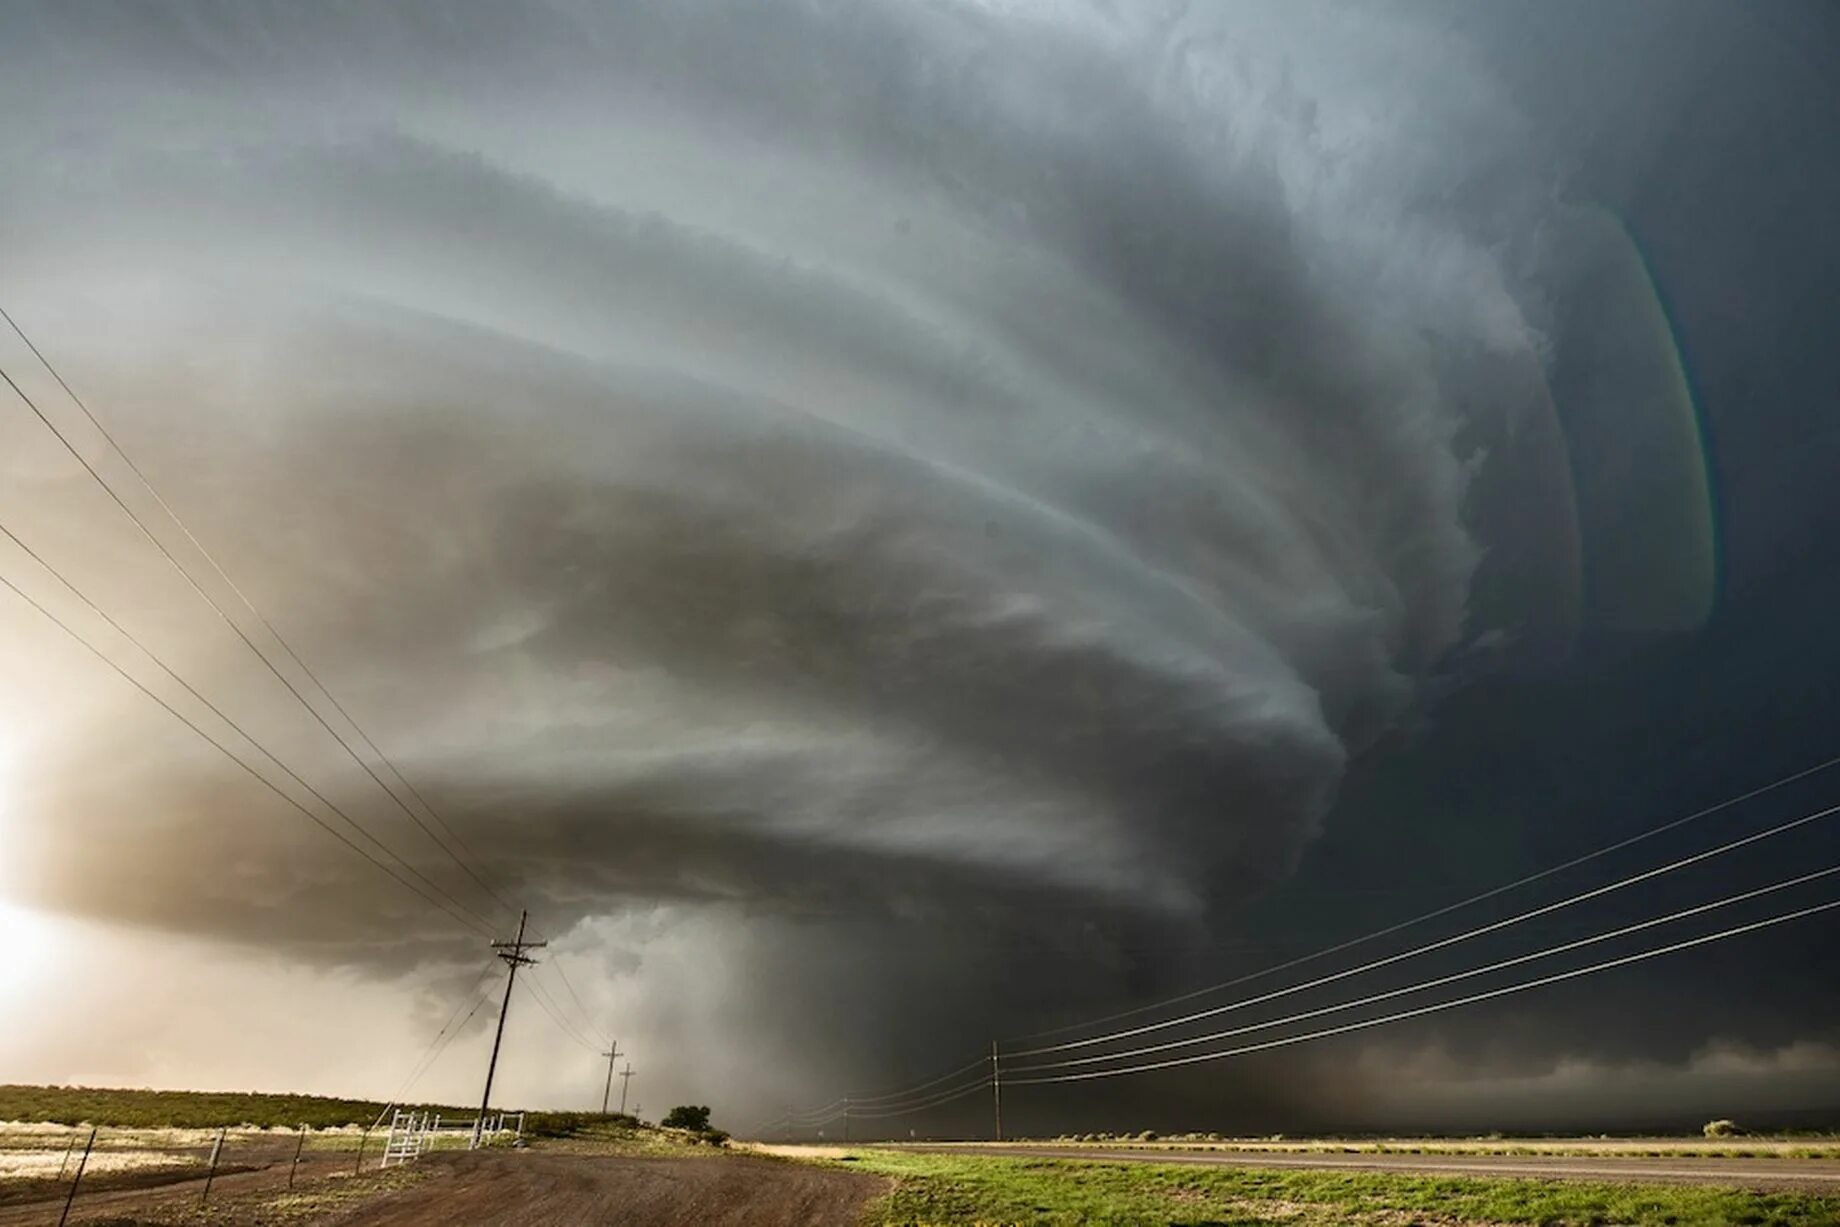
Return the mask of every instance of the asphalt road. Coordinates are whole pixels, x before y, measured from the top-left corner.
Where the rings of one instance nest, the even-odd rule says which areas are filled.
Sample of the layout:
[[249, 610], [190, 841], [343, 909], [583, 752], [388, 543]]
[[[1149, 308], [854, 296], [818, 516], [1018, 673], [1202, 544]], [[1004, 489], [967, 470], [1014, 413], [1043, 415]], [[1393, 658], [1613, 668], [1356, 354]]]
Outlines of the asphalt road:
[[890, 1149], [1025, 1157], [1251, 1168], [1295, 1168], [1495, 1177], [1552, 1178], [1659, 1184], [1707, 1184], [1763, 1191], [1793, 1191], [1840, 1195], [1840, 1160], [1760, 1158], [1647, 1158], [1594, 1155], [1558, 1156], [1426, 1155], [1379, 1153], [1330, 1153], [1316, 1154], [1109, 1149], [1099, 1146], [1001, 1146], [986, 1144], [903, 1144]]

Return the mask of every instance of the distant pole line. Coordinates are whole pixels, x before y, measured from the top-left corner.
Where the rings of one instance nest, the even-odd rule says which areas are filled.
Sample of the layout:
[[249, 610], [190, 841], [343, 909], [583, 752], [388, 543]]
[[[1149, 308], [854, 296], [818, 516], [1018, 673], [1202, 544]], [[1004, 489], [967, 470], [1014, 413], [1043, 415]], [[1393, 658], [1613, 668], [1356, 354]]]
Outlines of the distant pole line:
[[615, 1075], [615, 1063], [619, 1054], [617, 1039], [605, 1054], [608, 1060], [607, 1071], [601, 1111], [602, 1115], [607, 1115], [610, 1102], [611, 1084]]
[[619, 1076], [622, 1080], [622, 1095], [620, 1103], [620, 1114], [625, 1116], [630, 1080], [634, 1073], [629, 1061]]

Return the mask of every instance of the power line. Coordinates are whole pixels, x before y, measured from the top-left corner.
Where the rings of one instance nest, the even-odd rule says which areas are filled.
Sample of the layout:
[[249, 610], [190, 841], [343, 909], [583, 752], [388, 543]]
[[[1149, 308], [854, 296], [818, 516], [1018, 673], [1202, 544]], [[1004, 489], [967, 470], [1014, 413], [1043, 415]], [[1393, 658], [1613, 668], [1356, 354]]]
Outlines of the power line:
[[1024, 1057], [1094, 1045], [1181, 1025], [1301, 992], [1448, 947], [1627, 887], [1786, 832], [1840, 812], [1840, 805], [1833, 805], [1720, 846], [1517, 915], [1351, 968], [1262, 994], [1182, 1016], [1101, 1035], [1011, 1052], [1011, 1057]]
[[1425, 1006], [1311, 1032], [1213, 1052], [1167, 1059], [1121, 1069], [1087, 1071], [1013, 1080], [1013, 1085], [1035, 1085], [1129, 1075], [1231, 1057], [1348, 1033], [1500, 997], [1612, 969], [1781, 924], [1840, 907], [1839, 899], [1676, 943], [1528, 981]]
[[523, 982], [527, 992], [562, 1033], [577, 1044], [600, 1055], [600, 1051], [594, 1043], [583, 1035], [565, 1019], [551, 997], [530, 977]]
[[768, 1125], [793, 1118], [823, 1117], [828, 1120], [838, 1114], [832, 1111], [847, 1103], [854, 1105], [885, 1106], [891, 1101], [905, 1100], [941, 1083], [952, 1081], [971, 1071], [984, 1067], [988, 1062], [988, 1057], [981, 1057], [940, 1076], [891, 1092], [874, 1095], [852, 1095], [838, 1098], [815, 1108], [790, 1111]]
[[[423, 1055], [394, 1093], [384, 1112], [395, 1106], [415, 1083], [430, 1069], [452, 1039], [489, 999], [490, 993], [480, 991], [462, 1018], [461, 1011], [467, 1004], [466, 997], [462, 997], [447, 1021], [431, 1040]], [[489, 964], [472, 985], [468, 992], [477, 992], [482, 984], [490, 977], [496, 968]]]
[[333, 837], [392, 879], [453, 919], [475, 930], [490, 933], [489, 929], [480, 929], [477, 921], [469, 915], [452, 911], [432, 895], [426, 894], [408, 880], [403, 878], [321, 818], [155, 693], [2, 573], [0, 582], [54, 623], [191, 730]]
[[1032, 1064], [1010, 1069], [1011, 1074], [1027, 1074], [1049, 1069], [1066, 1068], [1123, 1060], [1287, 1025], [1420, 992], [1586, 947], [1798, 886], [1840, 873], [1840, 864], [1716, 900], [1548, 948], [1398, 988], [1286, 1016], [1216, 1032], [1111, 1053]]
[[322, 804], [344, 821], [357, 833], [441, 898], [489, 927], [488, 919], [456, 898], [407, 862], [289, 766], [170, 666], [158, 655], [1, 521], [0, 533], [60, 583], [86, 607], [135, 647], [181, 687]]
[[852, 1119], [875, 1120], [910, 1115], [962, 1099], [991, 1085], [991, 1078], [987, 1073], [974, 1082], [929, 1096], [923, 1101], [907, 1106], [866, 1110], [858, 1110], [853, 1100], [846, 1105], [815, 1119], [800, 1117], [790, 1114], [766, 1123], [761, 1130], [788, 1123], [798, 1128], [815, 1128], [846, 1116]]
[[[489, 896], [510, 910], [516, 910], [455, 853], [433, 831], [371, 767], [190, 572], [50, 418], [3, 368], [0, 376], [168, 562], [340, 746], [416, 825]], [[389, 761], [276, 629], [226, 573], [112, 435], [7, 312], [0, 307], [0, 317], [4, 319], [118, 455], [168, 516], [237, 597], [382, 761]], [[403, 778], [391, 762], [390, 769]]]
[[606, 1042], [611, 1042], [612, 1037], [600, 1029], [594, 1021], [594, 1017], [584, 1004], [568, 977], [562, 965], [560, 955], [555, 955], [546, 966], [553, 968], [557, 973], [564, 987], [580, 1013], [583, 1020], [588, 1023], [588, 1031]]
[[1148, 1013], [1234, 987], [1360, 946], [1525, 886], [1705, 818], [1840, 765], [1840, 754], [1692, 813], [1515, 880], [1374, 931], [1238, 977], [1150, 1003], [1087, 1020], [1023, 1034], [1010, 1041], [1016, 1043], [1105, 1024]]
[[[1013, 1058], [1067, 1050], [1172, 1027], [1289, 995], [1435, 950], [1612, 892], [1785, 832], [1839, 812], [1840, 805], [1815, 811], [1766, 830], [1593, 890], [1434, 943], [1337, 973], [1283, 989], [1187, 1016], [1101, 1036], [1005, 1054]], [[1675, 914], [1561, 946], [1554, 949], [1509, 960], [1484, 968], [1360, 1000], [1244, 1028], [1238, 1028], [1215, 1035], [1179, 1040], [1118, 1053], [1031, 1065], [1015, 1071], [1019, 1073], [1078, 1065], [1101, 1063], [1266, 1028], [1397, 996], [1514, 965], [1536, 958], [1576, 948], [1720, 907], [1825, 876], [1840, 869], [1821, 871], [1713, 903], [1687, 909]], [[854, 1105], [868, 1102], [870, 1097], [849, 1096], [813, 1109], [788, 1113], [763, 1128], [779, 1123], [810, 1125], [836, 1119], [841, 1115], [841, 1105], [849, 1103], [855, 1116]], [[951, 1074], [879, 1097], [886, 1100], [902, 1100], [931, 1086], [982, 1065], [988, 1058], [981, 1057]], [[1744, 796], [1752, 796], [1823, 768], [1815, 767]], [[1829, 762], [1840, 762], [1840, 757]], [[871, 1114], [863, 1112], [865, 1119]]]

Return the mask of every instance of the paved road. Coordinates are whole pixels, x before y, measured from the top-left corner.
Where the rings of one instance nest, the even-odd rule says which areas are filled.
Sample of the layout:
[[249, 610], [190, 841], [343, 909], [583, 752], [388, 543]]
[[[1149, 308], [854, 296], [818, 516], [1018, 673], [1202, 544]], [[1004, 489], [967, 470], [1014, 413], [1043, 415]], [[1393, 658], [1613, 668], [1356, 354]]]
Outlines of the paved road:
[[360, 1208], [322, 1220], [323, 1227], [523, 1227], [584, 1227], [607, 1223], [627, 1227], [857, 1227], [864, 1203], [887, 1186], [882, 1179], [858, 1173], [760, 1158], [732, 1156], [686, 1159], [631, 1158], [549, 1153], [531, 1150], [438, 1154], [420, 1160], [429, 1177], [407, 1189], [371, 1200]]
[[1067, 1147], [928, 1144], [906, 1144], [896, 1149], [1042, 1158], [1049, 1157], [1114, 1162], [1150, 1162], [1250, 1168], [1302, 1168], [1502, 1177], [1559, 1178], [1638, 1183], [1719, 1185], [1762, 1191], [1796, 1191], [1840, 1195], [1840, 1159], [1645, 1158], [1592, 1155], [1558, 1156], [1424, 1155], [1368, 1153], [1329, 1153], [1317, 1154], [1110, 1149], [1090, 1146]]

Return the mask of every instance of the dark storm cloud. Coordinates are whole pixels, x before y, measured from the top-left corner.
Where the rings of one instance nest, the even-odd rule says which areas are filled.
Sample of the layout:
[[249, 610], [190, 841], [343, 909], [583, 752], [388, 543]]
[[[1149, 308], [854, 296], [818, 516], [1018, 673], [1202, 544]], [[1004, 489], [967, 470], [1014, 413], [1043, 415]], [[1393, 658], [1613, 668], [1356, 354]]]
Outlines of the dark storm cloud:
[[[36, 120], [1, 135], [0, 237], [8, 304], [67, 368], [243, 584], [504, 883], [552, 924], [685, 913], [710, 952], [749, 951], [709, 1019], [748, 1012], [769, 1047], [810, 1026], [810, 1011], [846, 993], [888, 1016], [856, 1067], [1179, 975], [1183, 961], [1129, 958], [1140, 924], [1186, 935], [1290, 874], [1360, 755], [1424, 717], [1427, 698], [1499, 664], [1553, 662], [1590, 628], [1690, 629], [1709, 608], [1711, 531], [1692, 417], [1663, 316], [1627, 233], [1565, 178], [1565, 160], [1468, 40], [1398, 13], [1282, 5], [1110, 15], [1076, 6], [562, 5], [336, 10], [290, 5], [16, 9], [0, 57], [0, 99]], [[93, 747], [158, 738], [153, 717], [101, 688], [43, 700], [43, 765], [9, 888], [69, 910], [290, 945], [304, 958], [395, 967], [452, 954], [438, 920], [197, 753], [122, 755], [97, 768]], [[22, 431], [3, 440], [34, 527], [214, 687], [429, 874], [471, 891], [353, 771], [293, 727], [232, 644], [194, 631], [182, 588], [138, 560], [72, 471]], [[1607, 508], [1624, 462], [1642, 465], [1640, 534]], [[1612, 464], [1567, 451], [1567, 434], [1619, 440]], [[1107, 968], [1098, 982], [1063, 981], [1073, 956]], [[1601, 578], [1632, 553], [1644, 568], [1621, 588]], [[810, 992], [773, 999], [794, 966]]]

